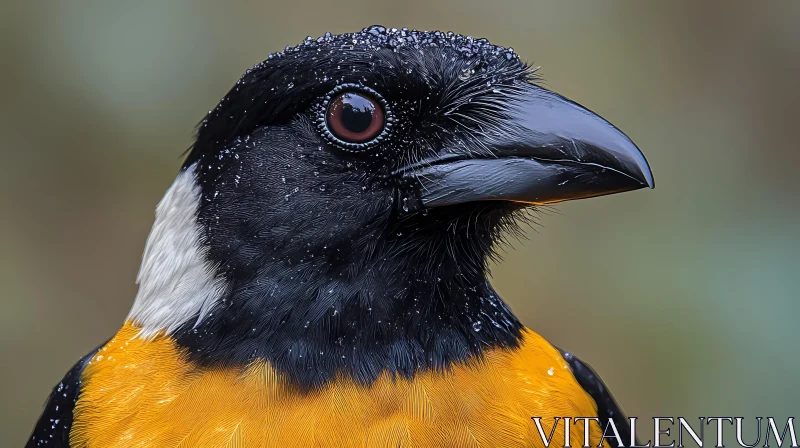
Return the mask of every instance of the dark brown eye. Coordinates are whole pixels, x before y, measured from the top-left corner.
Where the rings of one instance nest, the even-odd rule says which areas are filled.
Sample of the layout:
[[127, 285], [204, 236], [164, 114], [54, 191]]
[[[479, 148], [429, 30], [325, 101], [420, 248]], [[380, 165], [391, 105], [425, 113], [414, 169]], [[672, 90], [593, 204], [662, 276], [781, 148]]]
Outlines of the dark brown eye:
[[328, 105], [326, 113], [327, 126], [333, 135], [344, 142], [353, 143], [365, 143], [374, 139], [383, 131], [385, 124], [385, 114], [382, 106], [378, 101], [363, 93], [357, 92], [344, 92], [332, 98]]
[[393, 127], [396, 119], [389, 104], [378, 92], [369, 87], [360, 84], [348, 83], [336, 87], [326, 95], [316, 109], [316, 125], [323, 138], [333, 145], [344, 151], [356, 153], [363, 152], [378, 145], [391, 137]]

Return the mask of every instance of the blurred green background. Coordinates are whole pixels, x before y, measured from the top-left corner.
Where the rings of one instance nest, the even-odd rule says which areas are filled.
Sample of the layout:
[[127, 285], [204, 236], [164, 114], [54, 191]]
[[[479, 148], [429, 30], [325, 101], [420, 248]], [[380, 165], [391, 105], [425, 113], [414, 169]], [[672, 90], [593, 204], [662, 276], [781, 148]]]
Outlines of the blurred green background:
[[117, 331], [137, 291], [134, 280], [155, 205], [173, 179], [196, 124], [248, 67], [305, 36], [358, 30], [370, 24], [456, 31], [511, 47], [541, 70], [547, 86], [597, 111], [629, 134], [645, 153], [653, 168], [658, 189], [561, 204], [494, 269], [494, 284], [526, 324], [591, 363], [600, 372], [628, 413], [641, 418], [660, 416], [777, 416], [796, 415], [800, 404], [800, 338], [795, 323], [800, 311], [800, 150], [796, 136], [800, 127], [800, 2], [526, 2], [408, 0], [400, 2], [184, 2], [4, 2], [0, 9], [0, 206], [0, 388], [0, 446], [22, 446], [48, 393], [74, 361]]

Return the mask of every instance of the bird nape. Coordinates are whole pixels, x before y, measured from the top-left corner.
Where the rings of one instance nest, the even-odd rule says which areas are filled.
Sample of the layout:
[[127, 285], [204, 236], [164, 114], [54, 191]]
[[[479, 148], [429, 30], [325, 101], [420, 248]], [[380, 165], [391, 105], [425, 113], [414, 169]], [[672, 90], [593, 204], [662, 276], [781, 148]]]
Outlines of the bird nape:
[[[489, 353], [523, 351], [532, 337], [488, 283], [488, 265], [505, 236], [515, 233], [537, 205], [652, 187], [654, 181], [644, 156], [626, 135], [593, 112], [538, 85], [534, 71], [511, 49], [452, 33], [409, 31], [372, 26], [360, 32], [306, 39], [302, 44], [272, 56], [248, 70], [202, 122], [180, 173], [159, 205], [138, 278], [140, 288], [126, 325], [141, 340], [169, 339], [195, 369], [245, 369], [262, 359], [288, 387], [305, 394], [344, 380], [366, 389], [385, 375], [404, 382], [429, 373], [444, 375]], [[598, 413], [613, 419], [621, 415], [612, 400], [593, 396]], [[576, 373], [584, 365], [565, 355]], [[566, 362], [548, 344], [547, 355]]]

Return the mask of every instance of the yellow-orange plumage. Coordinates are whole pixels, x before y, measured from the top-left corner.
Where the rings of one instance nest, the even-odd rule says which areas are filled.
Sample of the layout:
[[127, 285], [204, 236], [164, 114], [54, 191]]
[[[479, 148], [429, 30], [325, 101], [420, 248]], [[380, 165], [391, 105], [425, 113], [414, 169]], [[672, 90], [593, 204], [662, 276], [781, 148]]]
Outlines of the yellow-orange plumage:
[[[161, 335], [149, 340], [136, 337], [140, 330], [129, 322], [96, 354], [83, 373], [81, 391], [74, 413], [75, 418], [70, 437], [74, 447], [329, 447], [374, 446], [533, 447], [544, 446], [531, 417], [540, 415], [548, 433], [554, 416], [596, 416], [596, 405], [577, 383], [561, 354], [539, 335], [527, 329], [520, 348], [488, 350], [483, 359], [455, 366], [449, 371], [419, 373], [411, 380], [383, 374], [372, 386], [359, 385], [343, 377], [316, 391], [303, 392], [287, 384], [266, 362], [255, 362], [246, 368], [210, 369], [193, 366], [170, 337]], [[571, 440], [582, 442], [583, 430], [581, 423], [571, 426]], [[593, 424], [591, 434], [594, 447], [600, 440], [600, 428]], [[563, 445], [563, 425], [556, 428], [554, 443]]]

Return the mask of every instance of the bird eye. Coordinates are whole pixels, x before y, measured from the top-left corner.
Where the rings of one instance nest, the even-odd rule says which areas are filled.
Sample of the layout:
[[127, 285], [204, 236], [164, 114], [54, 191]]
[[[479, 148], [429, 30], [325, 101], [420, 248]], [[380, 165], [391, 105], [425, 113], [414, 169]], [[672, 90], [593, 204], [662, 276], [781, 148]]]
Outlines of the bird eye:
[[324, 103], [319, 120], [320, 128], [329, 140], [346, 150], [359, 151], [371, 146], [381, 140], [391, 124], [392, 118], [382, 97], [372, 90], [359, 85], [342, 85], [329, 94]]

